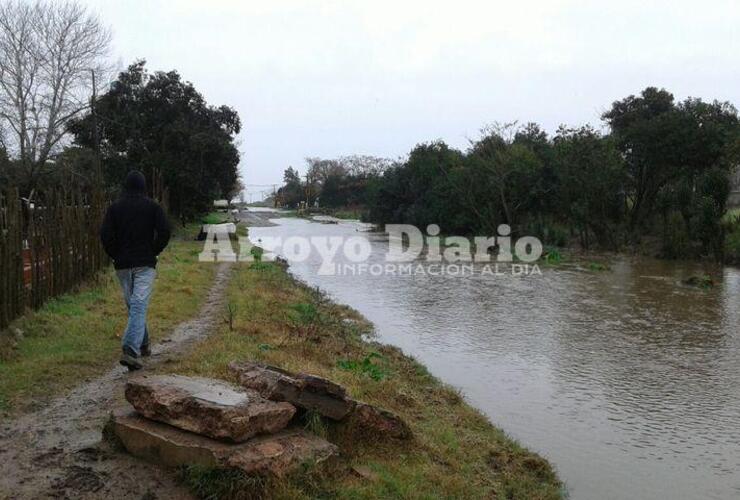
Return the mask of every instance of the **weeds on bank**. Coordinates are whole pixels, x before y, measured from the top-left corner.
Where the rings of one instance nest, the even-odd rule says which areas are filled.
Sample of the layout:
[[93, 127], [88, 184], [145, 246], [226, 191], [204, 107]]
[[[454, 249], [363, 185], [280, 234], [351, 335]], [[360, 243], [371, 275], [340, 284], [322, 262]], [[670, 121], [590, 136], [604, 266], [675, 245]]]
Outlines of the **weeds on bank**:
[[374, 360], [383, 360], [383, 356], [376, 352], [371, 352], [359, 361], [353, 360], [341, 360], [337, 361], [337, 366], [342, 369], [360, 374], [365, 375], [376, 381], [380, 381], [387, 377], [388, 373], [387, 369], [375, 363]]
[[226, 306], [226, 312], [224, 317], [224, 321], [232, 332], [234, 329], [234, 322], [236, 310], [236, 305], [230, 302]]
[[296, 304], [291, 304], [288, 308], [288, 316], [291, 326], [297, 333], [301, 333], [302, 329], [314, 330], [318, 325], [320, 319], [317, 307], [311, 303], [298, 303]]

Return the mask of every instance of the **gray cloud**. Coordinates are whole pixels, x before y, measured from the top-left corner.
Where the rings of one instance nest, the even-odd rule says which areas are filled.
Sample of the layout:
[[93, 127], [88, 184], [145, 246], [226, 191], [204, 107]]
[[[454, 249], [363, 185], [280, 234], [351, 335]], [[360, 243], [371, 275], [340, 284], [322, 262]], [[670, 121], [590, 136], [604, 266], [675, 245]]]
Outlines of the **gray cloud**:
[[333, 156], [356, 153], [393, 157], [404, 155], [418, 142], [440, 138], [461, 149], [482, 125], [495, 121], [536, 121], [552, 132], [560, 124], [598, 123], [600, 114], [613, 100], [638, 92], [647, 85], [665, 86], [680, 98], [691, 96], [736, 101], [738, 90], [738, 32], [740, 5], [732, 1], [626, 1], [614, 2], [553, 0], [509, 2], [357, 1], [136, 1], [116, 2], [101, 0], [88, 2], [114, 30], [114, 51], [126, 65], [136, 58], [147, 58], [149, 69], [177, 69], [215, 104], [229, 104], [237, 109], [244, 123], [241, 141], [243, 174], [247, 184], [279, 183], [288, 164], [302, 169], [304, 156]]

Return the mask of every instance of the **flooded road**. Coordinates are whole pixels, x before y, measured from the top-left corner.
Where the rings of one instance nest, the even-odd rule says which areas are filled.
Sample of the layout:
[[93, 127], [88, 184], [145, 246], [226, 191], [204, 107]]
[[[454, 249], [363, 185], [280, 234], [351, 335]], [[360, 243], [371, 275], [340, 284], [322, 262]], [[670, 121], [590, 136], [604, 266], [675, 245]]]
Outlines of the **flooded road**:
[[[332, 297], [357, 309], [376, 325], [379, 341], [396, 345], [425, 364], [437, 377], [462, 390], [469, 402], [485, 412], [498, 427], [553, 462], [573, 499], [740, 499], [740, 271], [733, 268], [717, 269], [718, 286], [705, 290], [680, 285], [682, 279], [706, 272], [702, 265], [616, 257], [609, 259], [610, 271], [591, 271], [586, 263], [541, 268], [542, 274], [514, 276], [504, 268], [500, 275], [434, 276], [361, 275], [319, 276], [320, 255], [314, 251], [306, 262], [291, 262], [291, 271], [303, 280], [328, 292]], [[249, 228], [252, 241], [271, 236], [334, 236], [367, 238], [373, 249], [369, 262], [383, 263], [388, 242], [385, 234], [366, 232], [368, 226], [355, 222], [321, 224], [300, 219], [275, 219], [276, 226]]]

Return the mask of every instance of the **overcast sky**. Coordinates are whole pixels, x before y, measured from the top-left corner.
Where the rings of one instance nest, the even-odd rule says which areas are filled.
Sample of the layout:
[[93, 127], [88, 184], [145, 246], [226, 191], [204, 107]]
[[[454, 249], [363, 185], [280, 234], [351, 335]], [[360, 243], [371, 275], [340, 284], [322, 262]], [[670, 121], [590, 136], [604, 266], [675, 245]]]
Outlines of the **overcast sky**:
[[415, 144], [439, 138], [463, 150], [483, 125], [497, 121], [537, 121], [552, 133], [559, 124], [600, 124], [599, 117], [611, 102], [651, 85], [668, 88], [680, 99], [691, 96], [740, 102], [740, 2], [729, 0], [618, 1], [554, 0], [528, 1], [377, 1], [222, 1], [86, 0], [114, 32], [113, 56], [125, 66], [138, 57], [147, 59], [149, 70], [177, 70], [200, 90], [211, 104], [233, 106], [241, 116], [241, 172], [247, 184], [280, 183], [283, 171], [289, 164], [303, 171], [305, 156], [334, 157], [357, 153], [395, 158], [405, 155]]

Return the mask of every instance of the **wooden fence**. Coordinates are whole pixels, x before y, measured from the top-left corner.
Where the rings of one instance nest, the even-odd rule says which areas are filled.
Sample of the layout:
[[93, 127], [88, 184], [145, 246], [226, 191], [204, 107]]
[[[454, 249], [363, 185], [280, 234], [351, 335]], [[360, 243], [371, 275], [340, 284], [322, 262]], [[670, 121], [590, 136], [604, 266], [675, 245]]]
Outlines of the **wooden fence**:
[[109, 262], [99, 241], [98, 232], [107, 201], [102, 192], [95, 190], [82, 191], [78, 189], [55, 189], [36, 193], [31, 203], [23, 202], [14, 188], [0, 193], [0, 329], [4, 328], [27, 307], [37, 308], [51, 297], [64, 293], [90, 277]]
[[[99, 240], [99, 230], [105, 210], [109, 203], [109, 196], [103, 190], [95, 188], [58, 188], [35, 192], [30, 202], [20, 199], [17, 188], [0, 189], [0, 330], [5, 329], [12, 320], [22, 314], [27, 307], [37, 308], [50, 298], [69, 291], [107, 265], [109, 261]], [[169, 195], [158, 170], [152, 169], [148, 177], [149, 194], [167, 210]]]

